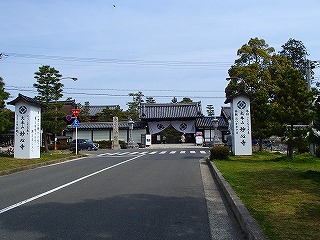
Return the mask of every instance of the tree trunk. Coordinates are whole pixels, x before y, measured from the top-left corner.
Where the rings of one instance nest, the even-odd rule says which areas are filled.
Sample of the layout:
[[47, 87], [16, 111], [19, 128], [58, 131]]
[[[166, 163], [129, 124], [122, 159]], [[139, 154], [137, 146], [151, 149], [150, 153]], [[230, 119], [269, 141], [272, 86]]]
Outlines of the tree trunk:
[[259, 152], [262, 152], [263, 143], [263, 139], [259, 139]]
[[288, 141], [288, 147], [287, 154], [290, 159], [293, 159], [293, 147], [294, 149], [293, 142], [293, 124], [291, 124], [290, 127], [290, 135], [291, 135]]
[[293, 159], [293, 147], [292, 143], [288, 143], [288, 145], [287, 156], [291, 159]]
[[49, 152], [49, 150], [47, 138], [47, 132], [44, 128], [43, 133], [43, 139], [45, 147], [45, 152]]

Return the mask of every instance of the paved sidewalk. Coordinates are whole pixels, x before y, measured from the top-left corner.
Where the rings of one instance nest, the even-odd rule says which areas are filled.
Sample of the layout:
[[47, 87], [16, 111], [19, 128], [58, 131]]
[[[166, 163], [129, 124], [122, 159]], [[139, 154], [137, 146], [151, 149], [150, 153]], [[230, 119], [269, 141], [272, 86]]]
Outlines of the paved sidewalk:
[[200, 161], [200, 168], [203, 182], [206, 201], [207, 205], [209, 222], [210, 225], [211, 237], [212, 240], [218, 240], [222, 239], [229, 240], [240, 240], [244, 239], [244, 235], [241, 230], [241, 228], [236, 219], [229, 205], [227, 200], [224, 195], [220, 190], [217, 183], [212, 176], [207, 162], [204, 159]]

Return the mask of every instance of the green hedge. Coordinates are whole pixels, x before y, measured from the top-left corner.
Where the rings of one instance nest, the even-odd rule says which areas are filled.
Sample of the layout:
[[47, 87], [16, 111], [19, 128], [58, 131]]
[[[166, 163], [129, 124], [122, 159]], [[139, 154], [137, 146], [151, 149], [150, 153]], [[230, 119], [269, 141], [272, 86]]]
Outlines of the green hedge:
[[213, 146], [210, 150], [210, 159], [211, 161], [215, 159], [228, 159], [229, 153], [230, 155], [230, 151], [229, 147], [225, 146]]
[[[57, 144], [58, 150], [63, 150], [70, 149], [70, 145], [65, 144], [63, 145]], [[54, 150], [54, 144], [49, 144], [48, 146], [49, 150]]]

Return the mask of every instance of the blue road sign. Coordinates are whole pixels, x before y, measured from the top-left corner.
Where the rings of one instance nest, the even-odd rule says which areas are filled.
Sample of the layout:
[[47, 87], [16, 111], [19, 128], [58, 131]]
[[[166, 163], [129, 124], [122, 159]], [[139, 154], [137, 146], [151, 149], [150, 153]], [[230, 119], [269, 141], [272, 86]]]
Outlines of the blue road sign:
[[74, 120], [72, 124], [71, 123], [72, 127], [80, 127], [80, 123], [77, 118], [74, 118]]

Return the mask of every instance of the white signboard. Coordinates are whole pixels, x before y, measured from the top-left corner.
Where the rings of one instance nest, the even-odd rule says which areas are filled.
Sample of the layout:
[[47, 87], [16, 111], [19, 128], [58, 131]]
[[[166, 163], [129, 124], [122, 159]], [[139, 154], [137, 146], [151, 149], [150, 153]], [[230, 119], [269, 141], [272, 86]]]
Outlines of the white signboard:
[[240, 95], [236, 97], [231, 101], [231, 110], [232, 116], [231, 114], [232, 132], [233, 138], [232, 145], [233, 155], [252, 155], [252, 145], [251, 128], [250, 105], [250, 100], [248, 96], [244, 95]]
[[14, 157], [17, 158], [23, 159], [40, 158], [41, 134], [41, 108], [25, 102], [21, 101], [15, 104], [15, 140]]
[[146, 146], [151, 146], [151, 141], [152, 137], [151, 139], [151, 134], [146, 134]]

